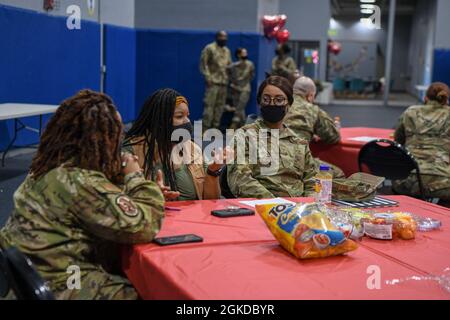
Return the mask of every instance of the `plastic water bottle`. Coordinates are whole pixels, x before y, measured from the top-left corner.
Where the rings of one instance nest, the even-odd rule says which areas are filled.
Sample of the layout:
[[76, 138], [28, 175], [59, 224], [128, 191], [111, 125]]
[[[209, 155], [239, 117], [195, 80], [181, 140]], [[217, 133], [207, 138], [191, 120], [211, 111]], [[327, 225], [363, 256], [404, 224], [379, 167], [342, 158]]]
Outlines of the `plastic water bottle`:
[[336, 116], [334, 119], [334, 123], [338, 131], [342, 130], [341, 129], [341, 120], [339, 116]]
[[320, 165], [320, 172], [316, 175], [315, 180], [315, 201], [319, 203], [326, 204], [331, 203], [332, 197], [332, 175], [330, 171], [330, 167], [325, 165]]

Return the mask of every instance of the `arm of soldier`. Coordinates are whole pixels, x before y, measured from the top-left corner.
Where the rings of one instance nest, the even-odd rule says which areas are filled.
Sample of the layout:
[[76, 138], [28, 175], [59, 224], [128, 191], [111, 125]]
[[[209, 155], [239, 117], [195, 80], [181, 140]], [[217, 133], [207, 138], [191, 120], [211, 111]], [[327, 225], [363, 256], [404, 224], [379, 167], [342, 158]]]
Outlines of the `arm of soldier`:
[[251, 63], [251, 65], [249, 77], [249, 82], [253, 81], [253, 80], [255, 77], [255, 67], [253, 63]]
[[141, 172], [134, 172], [125, 176], [125, 189], [122, 190], [110, 182], [100, 173], [92, 173], [75, 182], [78, 195], [78, 205], [74, 213], [81, 224], [98, 237], [111, 241], [121, 243], [139, 243], [150, 242], [155, 236], [159, 232], [164, 215], [164, 198], [158, 186], [153, 182], [145, 179]]
[[305, 148], [305, 167], [303, 175], [304, 189], [304, 194], [307, 198], [308, 197], [314, 196], [315, 191], [314, 190], [315, 183], [315, 179], [314, 179], [317, 174], [317, 170], [318, 170], [316, 161], [311, 154], [309, 146], [306, 143]]
[[248, 165], [240, 164], [232, 164], [228, 166], [227, 177], [229, 186], [232, 193], [238, 198], [256, 198], [261, 199], [269, 198], [274, 198], [276, 197], [252, 176], [252, 171]]
[[[274, 195], [261, 184], [258, 180], [253, 177], [252, 171], [248, 163], [249, 157], [248, 146], [248, 142], [244, 143], [244, 150], [241, 146], [238, 141], [243, 141], [240, 139], [245, 139], [245, 134], [240, 130], [233, 140], [234, 146], [234, 163], [227, 165], [227, 176], [228, 184], [233, 195], [239, 198], [274, 198]], [[239, 158], [240, 153], [244, 153], [245, 157], [243, 160]]]
[[277, 70], [279, 66], [278, 62], [277, 64], [277, 60], [275, 57], [272, 61], [272, 71], [275, 70]]
[[290, 59], [287, 59], [287, 63], [286, 64], [282, 64], [280, 67], [283, 71], [289, 74], [290, 74], [295, 72], [297, 68], [293, 59], [292, 58], [288, 58]]
[[204, 48], [201, 54], [200, 63], [200, 71], [203, 75], [205, 77], [205, 81], [208, 83], [210, 83], [211, 79], [211, 77], [208, 65], [209, 57], [210, 53], [208, 49], [209, 48]]
[[252, 63], [251, 63], [249, 67], [245, 69], [245, 73], [244, 71], [242, 75], [242, 80], [245, 81], [251, 82], [253, 80], [254, 76], [254, 67]]
[[327, 144], [338, 144], [341, 139], [340, 132], [336, 127], [332, 118], [324, 111], [319, 109], [318, 118], [315, 124], [314, 133], [320, 137], [321, 141]]
[[400, 118], [395, 131], [394, 136], [395, 141], [403, 145], [406, 141], [405, 129], [404, 124], [404, 113]]

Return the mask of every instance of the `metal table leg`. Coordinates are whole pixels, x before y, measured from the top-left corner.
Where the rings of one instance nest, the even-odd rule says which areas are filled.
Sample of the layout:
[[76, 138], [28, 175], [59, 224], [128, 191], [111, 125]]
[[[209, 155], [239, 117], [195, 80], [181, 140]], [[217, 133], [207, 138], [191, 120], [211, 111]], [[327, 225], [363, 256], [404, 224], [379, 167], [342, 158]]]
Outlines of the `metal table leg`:
[[5, 150], [2, 157], [2, 167], [5, 167], [5, 161], [7, 153], [8, 153], [13, 146], [17, 138], [17, 134], [18, 132], [27, 127], [18, 119], [14, 119], [14, 134], [13, 138]]

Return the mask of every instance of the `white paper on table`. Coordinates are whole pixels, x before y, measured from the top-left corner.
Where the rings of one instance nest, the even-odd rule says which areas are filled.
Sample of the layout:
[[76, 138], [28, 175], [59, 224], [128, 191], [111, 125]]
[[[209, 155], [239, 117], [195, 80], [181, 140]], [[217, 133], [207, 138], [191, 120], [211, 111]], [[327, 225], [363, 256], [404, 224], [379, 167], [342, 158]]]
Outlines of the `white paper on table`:
[[381, 139], [383, 138], [376, 137], [362, 136], [360, 137], [348, 138], [348, 140], [364, 142], [370, 142], [376, 140]]
[[273, 199], [254, 200], [252, 201], [240, 201], [240, 203], [251, 207], [255, 209], [256, 205], [275, 204], [291, 204], [295, 205], [296, 203], [291, 201], [280, 198], [275, 198]]

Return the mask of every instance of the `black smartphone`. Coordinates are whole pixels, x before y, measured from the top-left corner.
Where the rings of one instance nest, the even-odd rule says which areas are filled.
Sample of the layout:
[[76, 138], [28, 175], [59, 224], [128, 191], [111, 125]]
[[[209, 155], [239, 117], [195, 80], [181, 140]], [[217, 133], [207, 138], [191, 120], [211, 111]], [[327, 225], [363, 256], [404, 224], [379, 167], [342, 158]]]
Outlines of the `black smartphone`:
[[203, 242], [203, 238], [193, 234], [189, 234], [187, 235], [183, 235], [166, 237], [156, 238], [153, 241], [159, 245], [162, 246], [174, 245], [179, 244], [188, 243]]
[[238, 208], [234, 209], [215, 210], [211, 212], [212, 215], [221, 218], [229, 218], [233, 217], [250, 216], [255, 214], [256, 213], [252, 210], [244, 208]]

